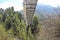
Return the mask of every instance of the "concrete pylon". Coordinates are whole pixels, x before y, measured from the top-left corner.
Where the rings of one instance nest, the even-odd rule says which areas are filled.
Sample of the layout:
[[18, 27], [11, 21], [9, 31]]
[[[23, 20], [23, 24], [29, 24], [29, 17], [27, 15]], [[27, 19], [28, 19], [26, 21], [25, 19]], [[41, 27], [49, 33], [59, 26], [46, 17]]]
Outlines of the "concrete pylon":
[[26, 25], [30, 25], [32, 21], [32, 20], [35, 10], [37, 3], [38, 0], [23, 0], [23, 4], [25, 17], [26, 21]]

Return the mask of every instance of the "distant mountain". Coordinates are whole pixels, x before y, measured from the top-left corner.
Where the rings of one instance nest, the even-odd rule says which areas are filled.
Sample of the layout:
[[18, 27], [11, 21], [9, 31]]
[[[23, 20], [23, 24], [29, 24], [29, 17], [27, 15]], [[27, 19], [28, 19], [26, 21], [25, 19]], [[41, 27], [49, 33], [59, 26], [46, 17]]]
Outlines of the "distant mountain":
[[35, 10], [40, 12], [41, 11], [45, 12], [50, 13], [54, 11], [54, 8], [51, 6], [43, 4], [39, 3], [41, 4], [37, 4], [36, 8], [37, 9]]
[[56, 8], [48, 5], [43, 4], [39, 3], [41, 4], [37, 4], [35, 12], [35, 16], [36, 14], [40, 19], [41, 20], [47, 19], [47, 18], [51, 17], [51, 16], [56, 14], [56, 10], [58, 10]]

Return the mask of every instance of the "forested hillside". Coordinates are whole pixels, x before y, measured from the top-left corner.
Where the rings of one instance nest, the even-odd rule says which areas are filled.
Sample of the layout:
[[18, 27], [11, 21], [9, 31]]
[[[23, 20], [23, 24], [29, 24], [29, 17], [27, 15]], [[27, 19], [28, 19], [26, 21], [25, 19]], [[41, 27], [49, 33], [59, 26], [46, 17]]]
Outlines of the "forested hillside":
[[[13, 7], [12, 7], [10, 7], [6, 9], [5, 10], [1, 8], [0, 11], [0, 40], [19, 40], [17, 39], [22, 40], [37, 40], [36, 35], [37, 33], [38, 35], [38, 33], [40, 29], [38, 29], [42, 26], [41, 25], [39, 21], [37, 16], [34, 16], [33, 18], [32, 25], [28, 28], [27, 27], [25, 23], [24, 17], [21, 12], [16, 11], [15, 12]], [[28, 31], [26, 30], [28, 29]]]
[[[46, 12], [42, 11], [36, 10], [35, 14], [34, 14], [31, 26], [28, 28], [27, 27], [25, 23], [24, 15], [23, 11], [14, 11], [14, 7], [8, 7], [10, 8], [6, 8], [5, 10], [1, 8], [0, 11], [0, 40], [49, 40], [47, 39], [52, 40], [59, 40], [60, 38], [60, 28], [59, 30], [60, 26], [60, 8], [59, 10], [60, 6], [59, 8], [54, 8], [54, 11], [50, 13], [45, 11]], [[28, 29], [28, 30], [27, 31], [27, 29]]]

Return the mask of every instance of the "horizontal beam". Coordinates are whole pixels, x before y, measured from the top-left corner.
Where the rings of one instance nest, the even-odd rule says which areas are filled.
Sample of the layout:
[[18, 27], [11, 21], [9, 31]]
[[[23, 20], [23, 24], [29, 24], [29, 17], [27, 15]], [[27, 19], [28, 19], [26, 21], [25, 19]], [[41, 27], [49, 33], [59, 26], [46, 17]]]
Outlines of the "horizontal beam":
[[32, 4], [33, 3], [25, 4], [27, 3], [22, 3], [25, 5], [36, 5], [36, 3]]

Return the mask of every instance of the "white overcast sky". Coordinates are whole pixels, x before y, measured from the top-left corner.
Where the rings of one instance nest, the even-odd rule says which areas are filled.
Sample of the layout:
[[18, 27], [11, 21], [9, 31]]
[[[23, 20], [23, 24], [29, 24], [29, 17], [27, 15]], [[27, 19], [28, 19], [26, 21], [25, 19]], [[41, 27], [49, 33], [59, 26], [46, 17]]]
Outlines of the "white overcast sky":
[[[18, 11], [23, 9], [23, 0], [0, 0], [0, 8], [6, 9], [7, 8], [13, 6], [15, 11]], [[55, 7], [60, 6], [60, 0], [38, 0], [38, 4], [43, 3], [41, 4], [49, 5]]]

